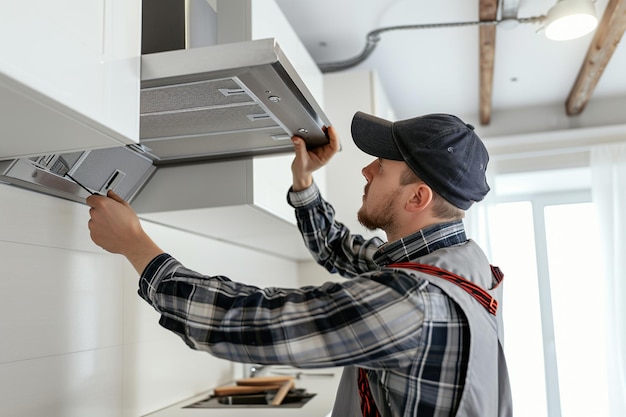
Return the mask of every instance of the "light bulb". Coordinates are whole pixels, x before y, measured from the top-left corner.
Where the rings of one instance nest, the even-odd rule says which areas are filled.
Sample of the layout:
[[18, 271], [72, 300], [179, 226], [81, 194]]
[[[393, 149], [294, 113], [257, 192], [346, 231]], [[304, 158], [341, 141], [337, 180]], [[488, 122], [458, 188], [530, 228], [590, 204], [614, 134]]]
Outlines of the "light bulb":
[[549, 11], [546, 20], [545, 34], [549, 39], [556, 40], [568, 40], [577, 38], [586, 35], [595, 29], [597, 25], [597, 20], [593, 2], [589, 0], [561, 0]]

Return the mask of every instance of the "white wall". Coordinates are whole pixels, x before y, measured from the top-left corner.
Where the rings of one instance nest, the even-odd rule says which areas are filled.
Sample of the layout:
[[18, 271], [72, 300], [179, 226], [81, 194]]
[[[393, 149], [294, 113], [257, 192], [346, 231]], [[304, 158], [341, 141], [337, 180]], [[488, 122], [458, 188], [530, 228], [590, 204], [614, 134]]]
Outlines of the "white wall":
[[394, 115], [388, 104], [386, 95], [379, 82], [376, 73], [368, 70], [360, 71], [330, 73], [324, 75], [324, 81], [325, 111], [340, 138], [341, 144], [341, 150], [326, 167], [327, 189], [325, 196], [334, 206], [336, 213], [337, 219], [347, 225], [353, 233], [361, 234], [368, 237], [376, 235], [386, 240], [386, 235], [382, 231], [370, 232], [357, 222], [357, 213], [361, 205], [363, 192], [366, 182], [361, 172], [362, 168], [372, 162], [375, 158], [363, 152], [355, 145], [351, 136], [351, 125], [354, 114], [359, 111], [385, 118], [389, 120], [394, 120]]
[[[209, 389], [232, 378], [233, 367], [230, 363], [190, 349], [178, 337], [158, 326], [158, 314], [137, 296], [137, 275], [123, 257], [104, 252], [90, 241], [87, 228], [88, 209], [83, 205], [0, 184], [0, 263], [3, 272], [0, 281], [0, 414], [4, 417], [140, 416]], [[256, 285], [295, 286], [298, 266], [293, 262], [145, 222], [145, 228], [161, 246], [188, 266], [208, 274], [221, 274]]]

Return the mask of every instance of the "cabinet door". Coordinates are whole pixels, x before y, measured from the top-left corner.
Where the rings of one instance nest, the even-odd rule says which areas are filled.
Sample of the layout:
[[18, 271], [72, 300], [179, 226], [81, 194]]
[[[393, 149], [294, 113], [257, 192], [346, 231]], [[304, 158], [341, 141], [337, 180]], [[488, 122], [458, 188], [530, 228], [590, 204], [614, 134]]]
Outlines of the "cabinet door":
[[0, 158], [4, 158], [132, 143], [138, 141], [139, 85], [140, 81], [141, 5], [140, 0], [34, 0], [24, 1], [0, 0], [0, 118], [0, 124], [3, 130], [0, 145]]

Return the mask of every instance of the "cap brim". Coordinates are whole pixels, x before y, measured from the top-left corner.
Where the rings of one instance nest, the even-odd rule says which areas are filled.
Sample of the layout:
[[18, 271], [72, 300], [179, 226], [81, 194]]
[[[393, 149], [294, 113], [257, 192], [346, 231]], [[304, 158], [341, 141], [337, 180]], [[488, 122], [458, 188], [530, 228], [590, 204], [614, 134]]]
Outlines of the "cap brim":
[[357, 112], [353, 118], [351, 128], [351, 132], [355, 145], [364, 152], [373, 156], [393, 160], [404, 160], [393, 139], [393, 123], [387, 120], [361, 112]]

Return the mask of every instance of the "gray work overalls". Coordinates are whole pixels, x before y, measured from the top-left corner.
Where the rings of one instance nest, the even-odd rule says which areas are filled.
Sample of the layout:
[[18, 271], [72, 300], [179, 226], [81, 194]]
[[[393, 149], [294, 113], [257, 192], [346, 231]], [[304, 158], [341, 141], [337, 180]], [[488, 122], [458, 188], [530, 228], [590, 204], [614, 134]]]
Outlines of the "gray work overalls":
[[[502, 346], [502, 314], [500, 308], [496, 316], [491, 314], [468, 293], [455, 284], [429, 274], [407, 269], [409, 274], [426, 280], [440, 288], [460, 306], [468, 319], [470, 331], [470, 351], [465, 384], [457, 412], [455, 417], [512, 417], [512, 401], [508, 373]], [[464, 244], [441, 249], [415, 260], [416, 262], [435, 266], [461, 276], [479, 285], [497, 300], [501, 301], [502, 287], [493, 288], [492, 272], [488, 261], [478, 245], [470, 240]], [[358, 368], [350, 366], [344, 368], [331, 417], [361, 417], [357, 380]], [[401, 417], [393, 415], [381, 389], [371, 385], [372, 394], [382, 417]]]

